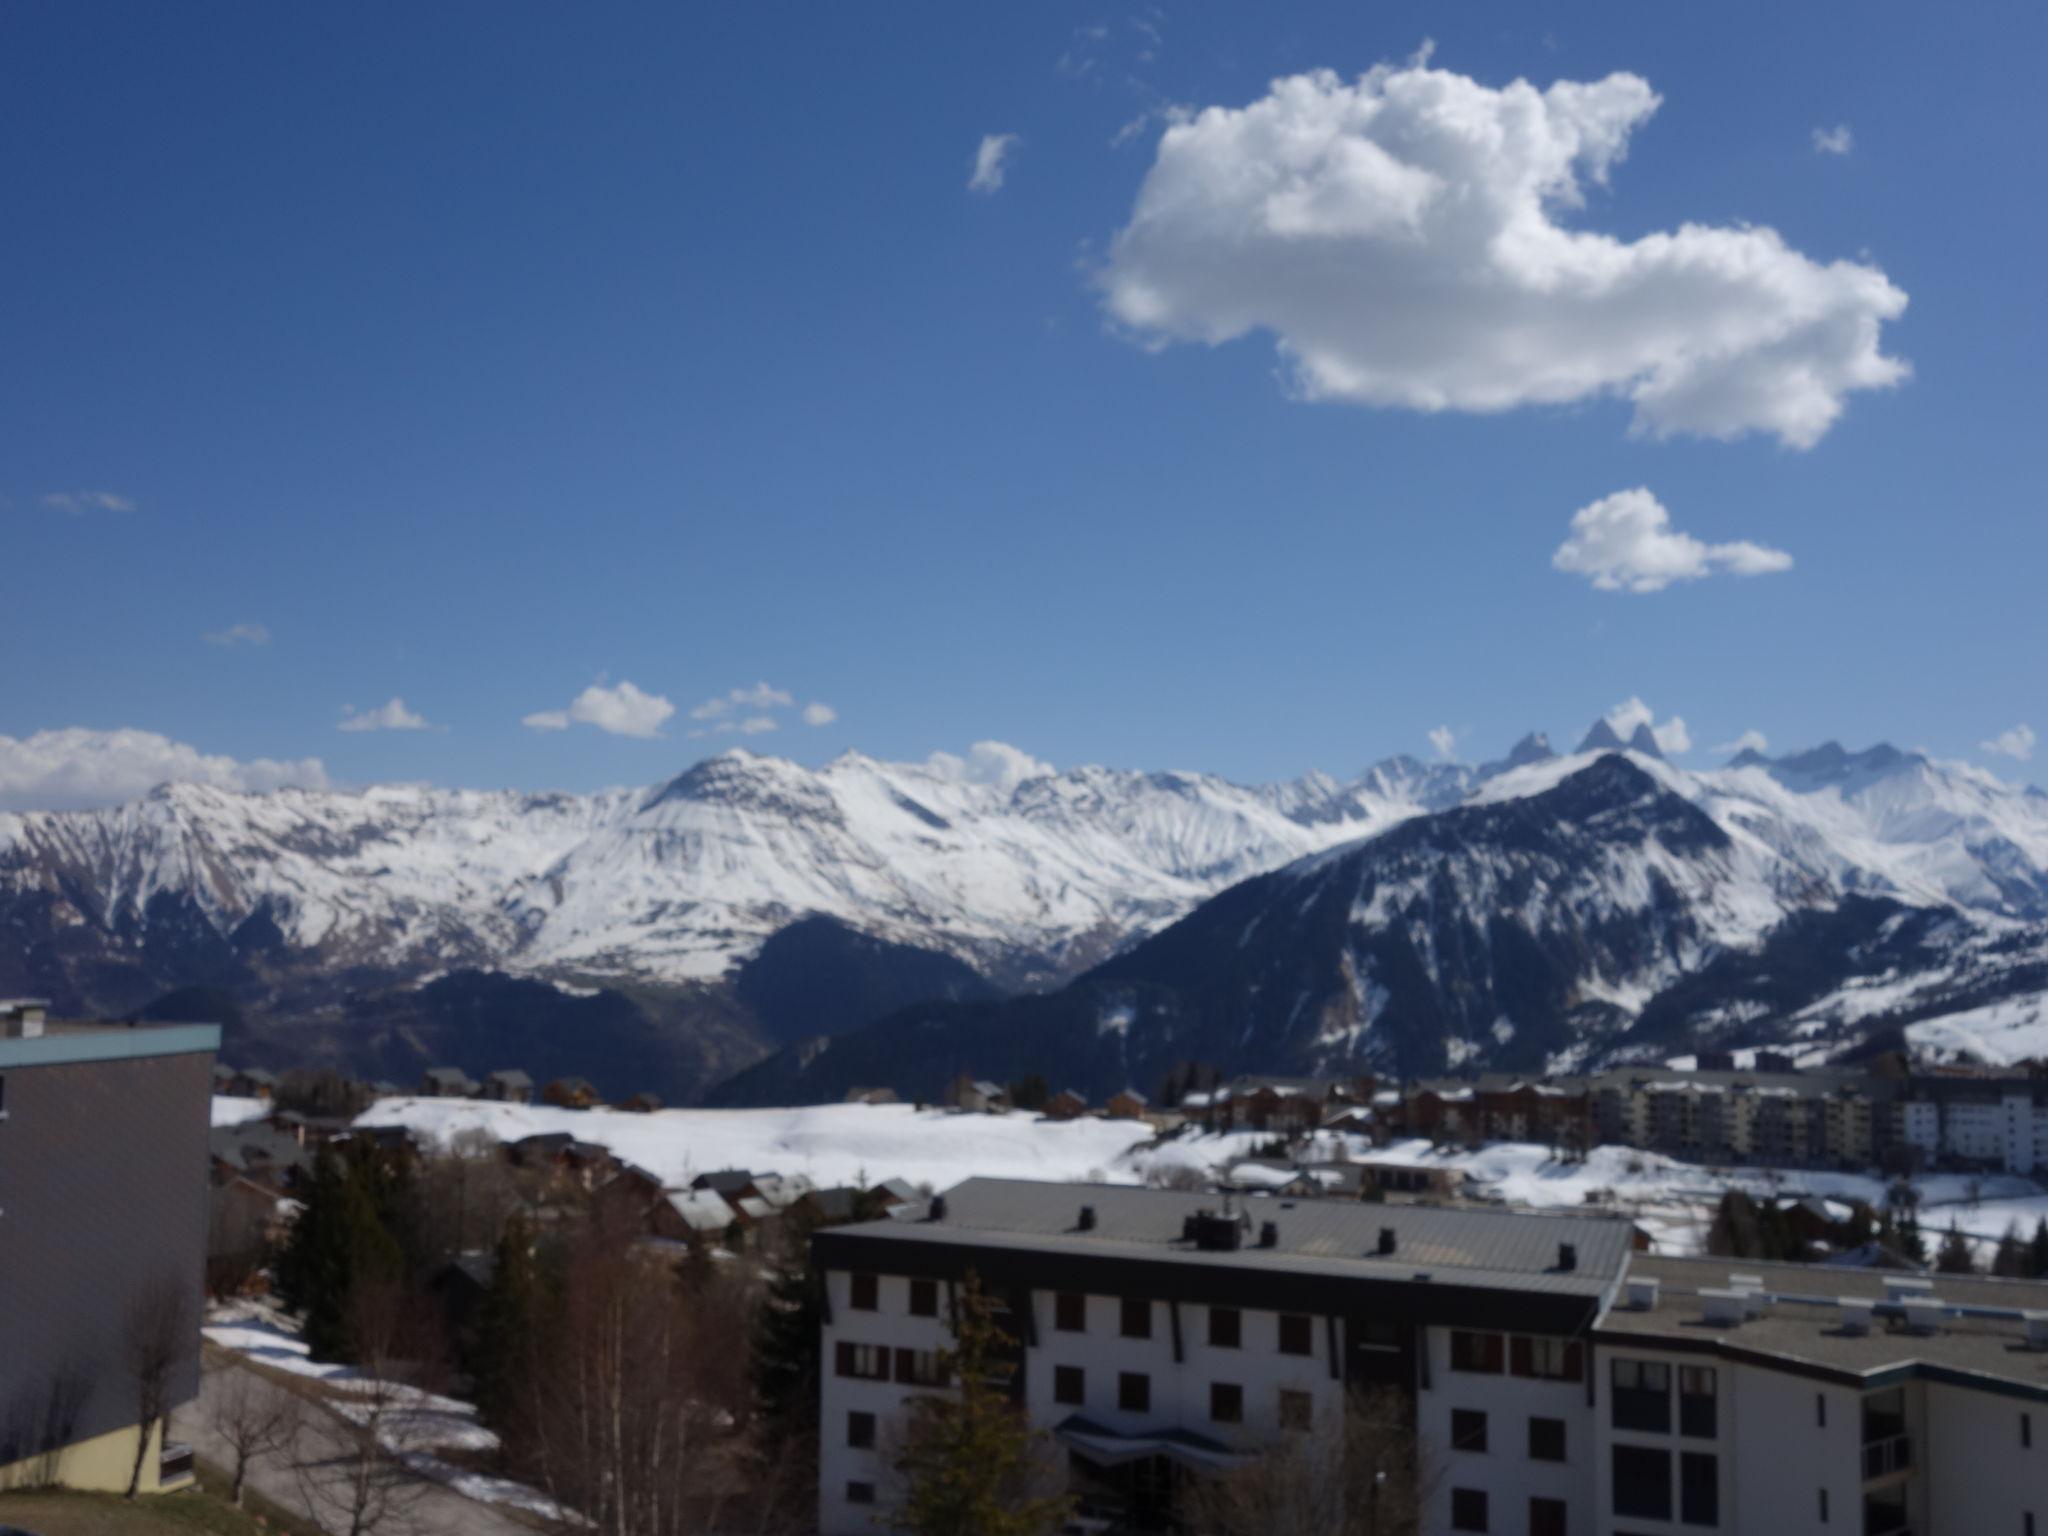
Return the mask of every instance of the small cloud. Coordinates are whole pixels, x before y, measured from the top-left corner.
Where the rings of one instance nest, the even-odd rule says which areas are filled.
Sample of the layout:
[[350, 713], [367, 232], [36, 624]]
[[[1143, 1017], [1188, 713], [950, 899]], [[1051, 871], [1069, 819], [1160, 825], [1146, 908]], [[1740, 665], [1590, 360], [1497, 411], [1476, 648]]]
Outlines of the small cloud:
[[1682, 717], [1674, 716], [1661, 724], [1656, 721], [1653, 710], [1638, 697], [1631, 697], [1608, 712], [1604, 718], [1614, 733], [1625, 742], [1632, 737], [1639, 726], [1647, 726], [1660, 751], [1669, 756], [1689, 752], [1692, 747], [1689, 731]]
[[1427, 737], [1439, 757], [1446, 761], [1456, 761], [1458, 732], [1448, 725], [1441, 725], [1427, 732]]
[[1762, 755], [1768, 748], [1768, 740], [1762, 732], [1751, 729], [1743, 732], [1731, 742], [1721, 744], [1710, 749], [1714, 754], [1734, 756], [1750, 750]]
[[1846, 156], [1852, 152], [1854, 141], [1850, 125], [1843, 123], [1830, 128], [1815, 127], [1812, 131], [1812, 144], [1815, 152], [1835, 156]]
[[972, 173], [966, 187], [973, 192], [991, 194], [1001, 189], [1005, 182], [1007, 156], [1021, 140], [1016, 133], [986, 134], [981, 140], [974, 158]]
[[838, 718], [836, 710], [831, 706], [822, 702], [814, 701], [805, 705], [801, 717], [806, 726], [821, 727], [834, 723]]
[[1980, 744], [1980, 749], [1987, 753], [2004, 756], [2023, 762], [2031, 760], [2037, 740], [2034, 730], [2027, 724], [2021, 723]]
[[1671, 527], [1669, 513], [1648, 489], [1641, 487], [1612, 494], [1579, 510], [1571, 519], [1569, 538], [1553, 553], [1552, 566], [1562, 572], [1587, 576], [1597, 590], [1656, 593], [1674, 582], [1696, 580], [1718, 572], [1749, 576], [1789, 570], [1794, 562], [1788, 553], [1746, 541], [1710, 545]]
[[106, 491], [49, 492], [40, 498], [45, 507], [72, 515], [80, 515], [92, 511], [127, 513], [137, 510], [137, 505], [132, 498]]
[[395, 696], [382, 706], [359, 712], [348, 706], [343, 707], [344, 718], [338, 723], [338, 729], [345, 732], [390, 731], [413, 731], [430, 729], [429, 722], [421, 715], [407, 708], [402, 699]]
[[253, 622], [245, 622], [232, 625], [224, 629], [205, 633], [202, 637], [205, 643], [218, 647], [229, 648], [240, 646], [267, 646], [273, 638], [265, 625]]
[[1056, 771], [1052, 765], [1008, 744], [994, 741], [981, 741], [973, 744], [965, 757], [941, 751], [932, 753], [926, 761], [927, 769], [938, 776], [959, 782], [985, 785], [1009, 792], [1028, 779], [1048, 776]]
[[689, 718], [696, 720], [715, 720], [724, 718], [746, 708], [757, 711], [793, 707], [794, 695], [761, 681], [750, 687], [732, 689], [727, 694], [704, 701], [689, 712]]
[[648, 694], [624, 679], [618, 685], [607, 687], [600, 681], [583, 690], [565, 710], [539, 712], [522, 717], [522, 725], [538, 731], [561, 731], [576, 723], [589, 724], [609, 734], [645, 739], [659, 738], [660, 728], [675, 712], [675, 706], [666, 697]]

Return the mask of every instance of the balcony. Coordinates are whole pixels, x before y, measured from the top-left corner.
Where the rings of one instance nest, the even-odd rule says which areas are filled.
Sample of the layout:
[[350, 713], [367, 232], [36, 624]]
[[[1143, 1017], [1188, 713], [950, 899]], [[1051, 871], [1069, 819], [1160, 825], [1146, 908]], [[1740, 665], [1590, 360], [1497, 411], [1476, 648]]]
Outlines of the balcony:
[[1895, 1434], [1886, 1437], [1868, 1441], [1863, 1446], [1863, 1481], [1868, 1482], [1911, 1471], [1913, 1464], [1913, 1439], [1907, 1434]]
[[158, 1477], [159, 1487], [166, 1488], [190, 1480], [194, 1474], [194, 1452], [191, 1446], [182, 1443], [166, 1441], [162, 1446], [159, 1458]]

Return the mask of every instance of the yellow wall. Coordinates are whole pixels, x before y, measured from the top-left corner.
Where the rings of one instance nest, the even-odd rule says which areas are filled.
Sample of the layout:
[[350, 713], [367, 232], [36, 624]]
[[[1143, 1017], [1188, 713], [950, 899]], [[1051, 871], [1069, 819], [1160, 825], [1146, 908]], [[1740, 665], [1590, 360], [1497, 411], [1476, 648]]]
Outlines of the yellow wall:
[[[50, 1453], [0, 1467], [0, 1489], [57, 1485], [80, 1490], [125, 1493], [133, 1467], [138, 1430], [131, 1426], [78, 1442]], [[158, 1473], [161, 1430], [151, 1433], [149, 1450], [144, 1459], [139, 1492], [149, 1494], [187, 1485], [189, 1479], [159, 1485]]]

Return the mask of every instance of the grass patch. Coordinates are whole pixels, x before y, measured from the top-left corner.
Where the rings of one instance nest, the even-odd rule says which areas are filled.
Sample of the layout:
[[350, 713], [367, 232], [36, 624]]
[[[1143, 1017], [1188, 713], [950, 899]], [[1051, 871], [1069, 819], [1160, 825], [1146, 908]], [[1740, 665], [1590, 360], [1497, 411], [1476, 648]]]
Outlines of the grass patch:
[[217, 1469], [201, 1461], [196, 1485], [185, 1490], [128, 1501], [119, 1495], [61, 1490], [41, 1490], [0, 1493], [0, 1525], [14, 1525], [39, 1536], [322, 1536], [317, 1527], [279, 1507], [251, 1489], [245, 1489], [245, 1507], [237, 1510], [228, 1499], [230, 1479]]

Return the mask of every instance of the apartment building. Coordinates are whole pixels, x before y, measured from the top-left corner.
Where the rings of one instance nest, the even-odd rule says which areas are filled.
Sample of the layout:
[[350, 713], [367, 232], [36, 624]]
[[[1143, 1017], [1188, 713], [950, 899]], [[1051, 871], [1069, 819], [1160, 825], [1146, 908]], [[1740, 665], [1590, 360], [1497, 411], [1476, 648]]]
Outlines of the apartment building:
[[[208, 1143], [211, 1070], [220, 1035], [215, 1026], [98, 1027], [49, 1023], [39, 1002], [0, 1002], [0, 1487], [50, 1483], [98, 1490], [125, 1490], [141, 1433], [132, 1336], [146, 1319], [177, 1315], [189, 1343], [169, 1379], [169, 1402], [183, 1404], [198, 1393], [198, 1322], [208, 1221]], [[150, 1431], [140, 1487], [150, 1493], [190, 1482], [191, 1454]]]
[[1928, 1162], [1948, 1160], [2017, 1174], [2048, 1170], [2048, 1079], [1932, 1076], [1914, 1079], [1908, 1097], [1894, 1107], [1897, 1136]]
[[1428, 1486], [1424, 1530], [1538, 1536], [1671, 1536], [1719, 1531], [2028, 1536], [2048, 1513], [2048, 1284], [1913, 1277], [1632, 1255], [1627, 1224], [1597, 1217], [1253, 1199], [1226, 1213], [1212, 1196], [976, 1179], [949, 1190], [923, 1222], [882, 1221], [821, 1231], [812, 1242], [826, 1281], [819, 1529], [830, 1536], [887, 1528], [893, 1447], [909, 1397], [942, 1387], [951, 1300], [970, 1269], [1000, 1300], [1022, 1364], [1012, 1388], [1088, 1518], [1131, 1530], [1170, 1529], [1180, 1491], [1340, 1412], [1347, 1386], [1391, 1386], [1409, 1403]]

